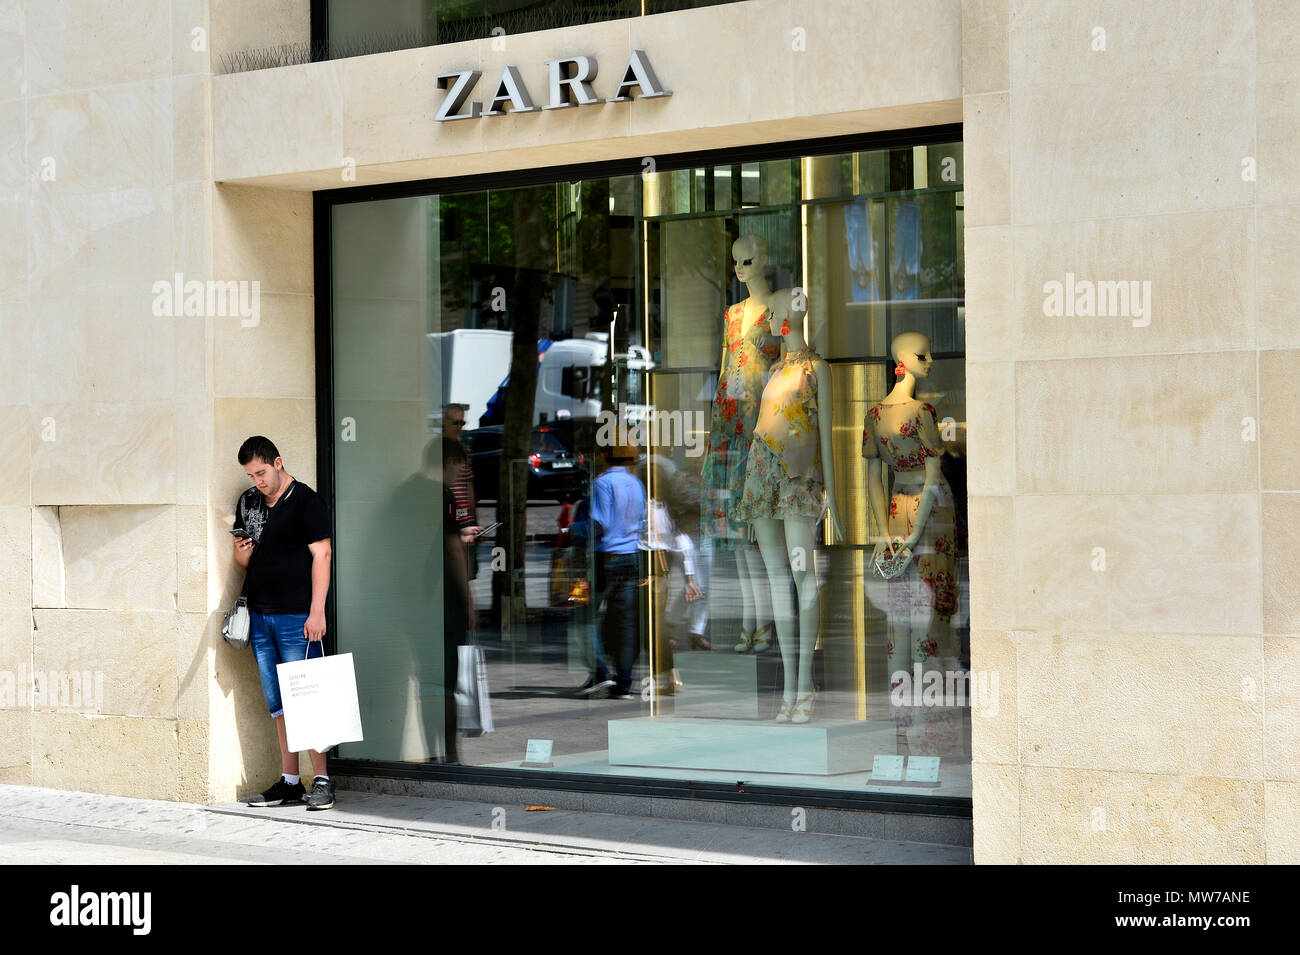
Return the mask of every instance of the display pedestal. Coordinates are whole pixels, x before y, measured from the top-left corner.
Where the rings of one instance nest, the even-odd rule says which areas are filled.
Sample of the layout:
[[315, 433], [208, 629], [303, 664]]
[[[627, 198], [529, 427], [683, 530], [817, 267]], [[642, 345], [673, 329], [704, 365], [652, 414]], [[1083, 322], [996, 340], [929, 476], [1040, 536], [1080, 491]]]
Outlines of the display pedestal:
[[816, 720], [802, 725], [718, 719], [707, 720], [673, 717], [644, 717], [609, 721], [609, 764], [666, 768], [810, 775], [829, 775], [870, 770], [875, 753], [895, 751], [895, 727], [891, 721]]
[[677, 654], [674, 661], [684, 687], [674, 698], [674, 714], [679, 717], [745, 719], [757, 719], [759, 715], [759, 658], [753, 654], [739, 654], [714, 651]]

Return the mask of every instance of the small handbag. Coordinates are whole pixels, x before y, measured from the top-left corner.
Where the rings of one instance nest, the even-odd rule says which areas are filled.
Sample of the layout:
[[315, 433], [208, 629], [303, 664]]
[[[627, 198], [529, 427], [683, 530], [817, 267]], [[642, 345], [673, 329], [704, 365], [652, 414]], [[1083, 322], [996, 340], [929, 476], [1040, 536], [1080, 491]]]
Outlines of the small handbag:
[[874, 558], [874, 569], [880, 577], [887, 580], [892, 579], [903, 572], [912, 555], [911, 549], [904, 547], [904, 538], [896, 537], [891, 545], [883, 552]]
[[[222, 634], [227, 643], [235, 650], [243, 650], [249, 646], [251, 622], [246, 598], [247, 582], [246, 576], [240, 595], [224, 616], [221, 629]], [[242, 496], [239, 503], [242, 526], [247, 526], [247, 517], [244, 511], [244, 504]]]
[[235, 650], [242, 650], [248, 647], [250, 643], [250, 617], [245, 593], [241, 592], [235, 603], [226, 613], [223, 619], [221, 630], [223, 636], [227, 643]]

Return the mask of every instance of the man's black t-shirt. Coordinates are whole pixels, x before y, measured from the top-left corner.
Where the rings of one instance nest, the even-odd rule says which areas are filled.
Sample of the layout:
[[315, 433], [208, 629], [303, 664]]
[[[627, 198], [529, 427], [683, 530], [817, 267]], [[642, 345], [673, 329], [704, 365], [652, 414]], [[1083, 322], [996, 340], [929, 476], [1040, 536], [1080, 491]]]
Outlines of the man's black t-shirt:
[[250, 488], [237, 504], [234, 527], [248, 529], [256, 542], [246, 575], [246, 592], [249, 608], [262, 613], [309, 613], [311, 604], [311, 574], [313, 559], [308, 544], [331, 537], [331, 523], [324, 502], [314, 490], [295, 480], [281, 496], [275, 506], [268, 508], [258, 488]]

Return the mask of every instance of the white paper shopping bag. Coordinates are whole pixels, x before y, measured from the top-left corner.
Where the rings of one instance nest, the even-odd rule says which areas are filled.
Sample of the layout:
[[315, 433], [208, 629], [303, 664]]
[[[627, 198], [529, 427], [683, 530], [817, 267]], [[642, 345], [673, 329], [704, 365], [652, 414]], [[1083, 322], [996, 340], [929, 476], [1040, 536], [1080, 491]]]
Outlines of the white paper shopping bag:
[[476, 736], [494, 731], [484, 653], [479, 645], [458, 646], [458, 669], [455, 696], [458, 712], [458, 723], [460, 731], [472, 736]]
[[327, 657], [310, 657], [302, 661], [276, 665], [285, 719], [288, 745], [291, 753], [310, 749], [322, 752], [339, 743], [363, 740], [352, 653]]

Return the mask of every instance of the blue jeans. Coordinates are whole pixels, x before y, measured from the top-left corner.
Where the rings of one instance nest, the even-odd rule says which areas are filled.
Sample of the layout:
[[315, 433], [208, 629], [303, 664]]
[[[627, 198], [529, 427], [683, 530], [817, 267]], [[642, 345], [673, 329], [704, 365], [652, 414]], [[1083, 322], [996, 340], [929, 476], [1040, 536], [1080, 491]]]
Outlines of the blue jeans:
[[283, 707], [281, 699], [276, 668], [279, 663], [296, 662], [305, 659], [309, 642], [303, 630], [309, 614], [263, 614], [250, 609], [250, 640], [259, 670], [264, 696], [273, 719], [283, 715]]
[[633, 671], [639, 651], [637, 604], [638, 554], [618, 554], [596, 553], [598, 586], [605, 599], [605, 611], [600, 627], [600, 637], [604, 647], [605, 657], [614, 669], [613, 678], [616, 683], [613, 693], [620, 694], [631, 692]]

